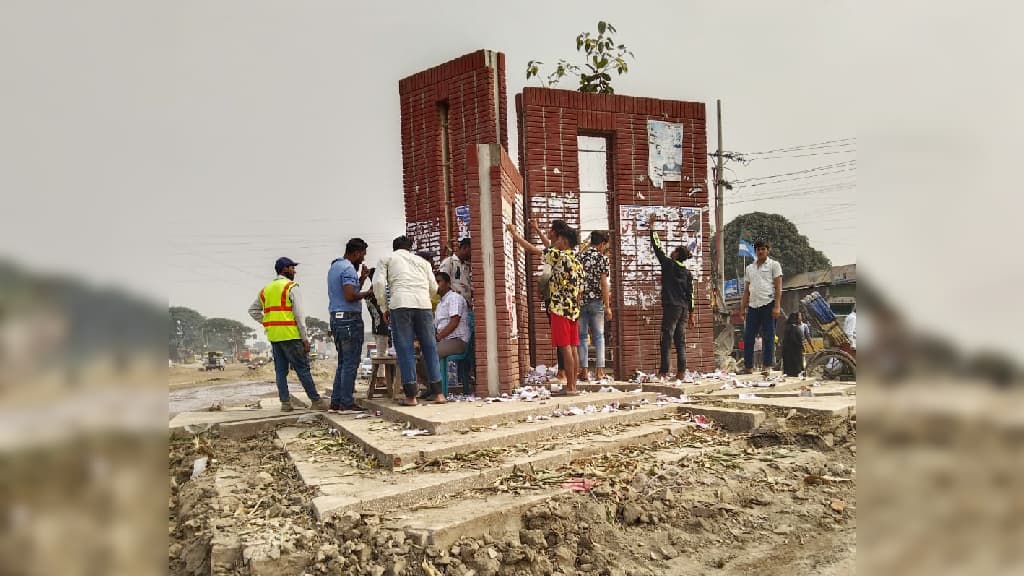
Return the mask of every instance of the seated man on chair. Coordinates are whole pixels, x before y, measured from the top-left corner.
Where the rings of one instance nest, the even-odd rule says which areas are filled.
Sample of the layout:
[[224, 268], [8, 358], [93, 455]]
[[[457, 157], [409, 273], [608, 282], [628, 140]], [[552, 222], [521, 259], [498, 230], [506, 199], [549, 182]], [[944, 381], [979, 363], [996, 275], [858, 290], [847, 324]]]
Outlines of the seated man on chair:
[[[467, 302], [464, 297], [452, 289], [450, 275], [445, 272], [437, 272], [435, 276], [437, 282], [440, 299], [434, 314], [434, 323], [436, 331], [437, 349], [438, 358], [442, 359], [448, 356], [465, 353], [470, 339], [470, 332], [468, 318], [469, 311]], [[448, 367], [442, 364], [441, 369], [445, 371]]]

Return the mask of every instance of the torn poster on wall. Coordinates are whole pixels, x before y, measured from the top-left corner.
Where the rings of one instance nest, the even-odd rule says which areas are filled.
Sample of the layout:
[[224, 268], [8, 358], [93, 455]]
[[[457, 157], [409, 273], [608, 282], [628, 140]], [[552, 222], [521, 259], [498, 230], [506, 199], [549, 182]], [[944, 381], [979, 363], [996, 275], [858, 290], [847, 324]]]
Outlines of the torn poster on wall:
[[663, 246], [669, 251], [680, 244], [686, 245], [694, 256], [685, 263], [697, 282], [701, 280], [703, 267], [702, 209], [695, 207], [677, 207], [621, 205], [620, 209], [621, 265], [623, 272], [622, 291], [625, 305], [640, 306], [645, 309], [657, 304], [660, 292], [660, 267], [650, 240], [647, 222], [652, 213], [657, 215], [655, 227]]
[[[514, 224], [513, 203], [506, 197], [502, 197], [502, 220], [504, 261], [505, 301], [507, 312], [509, 314], [510, 338], [514, 339], [518, 337], [517, 313], [515, 303], [516, 292], [515, 271], [516, 262], [515, 253], [515, 244], [511, 234], [507, 229], [508, 224]], [[522, 232], [517, 225], [517, 231], [521, 234]]]
[[428, 251], [434, 253], [434, 260], [432, 263], [435, 268], [439, 265], [440, 245], [440, 223], [438, 218], [432, 220], [413, 222], [407, 222], [406, 227], [406, 235], [413, 240], [415, 251]]
[[647, 120], [648, 140], [649, 176], [654, 186], [662, 189], [664, 181], [682, 181], [682, 151], [683, 125], [678, 123], [672, 123], [653, 120]]
[[458, 232], [456, 240], [461, 240], [470, 237], [470, 208], [467, 204], [461, 206], [457, 206], [455, 210], [457, 222]]

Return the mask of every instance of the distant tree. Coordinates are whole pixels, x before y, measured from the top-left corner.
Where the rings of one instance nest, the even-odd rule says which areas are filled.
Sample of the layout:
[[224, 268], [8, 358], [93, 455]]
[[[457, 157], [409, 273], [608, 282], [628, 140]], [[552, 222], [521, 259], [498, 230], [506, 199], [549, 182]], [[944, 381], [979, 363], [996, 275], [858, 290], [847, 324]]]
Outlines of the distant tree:
[[218, 349], [225, 352], [235, 353], [239, 347], [244, 346], [244, 342], [255, 334], [254, 329], [238, 321], [226, 318], [209, 318], [203, 324], [203, 329], [210, 349]]
[[203, 325], [206, 319], [202, 314], [190, 308], [171, 306], [169, 310], [169, 343], [172, 356], [178, 361], [182, 361], [187, 358], [202, 350], [204, 345], [203, 336]]
[[[586, 93], [595, 93], [614, 94], [610, 72], [614, 71], [619, 75], [627, 73], [629, 69], [626, 58], [635, 59], [634, 54], [623, 44], [616, 45], [612, 35], [617, 32], [614, 26], [609, 22], [599, 21], [597, 27], [598, 35], [592, 36], [590, 32], [584, 32], [578, 35], [576, 42], [576, 50], [583, 53], [584, 61], [582, 66], [571, 63], [564, 59], [560, 59], [554, 71], [547, 75], [546, 81], [541, 81], [548, 87], [554, 87], [566, 75], [577, 76], [579, 83], [578, 91]], [[526, 78], [539, 77], [541, 61], [532, 60], [527, 63]]]
[[306, 316], [306, 326], [308, 330], [309, 337], [311, 341], [321, 341], [326, 340], [330, 331], [330, 327], [328, 323], [318, 318], [311, 316]]
[[831, 262], [824, 254], [810, 245], [806, 236], [800, 234], [796, 226], [782, 215], [759, 212], [754, 212], [739, 216], [728, 223], [724, 228], [725, 268], [727, 278], [742, 270], [740, 263], [741, 257], [738, 252], [740, 229], [749, 232], [752, 240], [765, 239], [770, 243], [770, 256], [780, 262], [785, 277], [808, 271], [825, 269], [831, 267]]

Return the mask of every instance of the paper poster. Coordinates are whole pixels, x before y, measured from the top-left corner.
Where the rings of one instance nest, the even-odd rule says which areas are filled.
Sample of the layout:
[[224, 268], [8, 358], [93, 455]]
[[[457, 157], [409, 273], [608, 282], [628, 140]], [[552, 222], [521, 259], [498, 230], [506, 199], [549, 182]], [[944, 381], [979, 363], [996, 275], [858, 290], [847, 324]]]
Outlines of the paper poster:
[[454, 240], [460, 240], [470, 237], [470, 208], [467, 204], [461, 206], [457, 206], [455, 210], [457, 222], [458, 232], [457, 236]]
[[645, 308], [655, 305], [660, 293], [660, 266], [649, 237], [648, 219], [652, 213], [657, 215], [655, 226], [663, 247], [669, 253], [680, 244], [687, 245], [693, 257], [684, 263], [697, 281], [701, 280], [703, 267], [702, 208], [692, 207], [640, 206], [620, 205], [621, 263], [623, 274], [623, 285], [622, 290], [625, 304]]
[[510, 320], [510, 338], [518, 338], [517, 313], [515, 304], [516, 292], [516, 272], [515, 243], [511, 234], [507, 229], [507, 224], [514, 224], [513, 203], [506, 197], [502, 197], [502, 220], [504, 261], [505, 301]]
[[649, 176], [654, 187], [663, 188], [663, 181], [682, 181], [682, 149], [683, 125], [653, 120], [648, 120], [648, 142]]

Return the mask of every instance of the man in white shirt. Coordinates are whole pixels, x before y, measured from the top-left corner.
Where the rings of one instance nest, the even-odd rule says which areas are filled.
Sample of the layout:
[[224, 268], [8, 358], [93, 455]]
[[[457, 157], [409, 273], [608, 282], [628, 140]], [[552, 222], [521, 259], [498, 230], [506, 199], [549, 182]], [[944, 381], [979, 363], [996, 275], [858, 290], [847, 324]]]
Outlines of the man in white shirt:
[[412, 252], [413, 241], [404, 234], [393, 241], [394, 253], [381, 259], [374, 275], [373, 290], [382, 311], [391, 323], [393, 340], [403, 384], [405, 398], [400, 404], [408, 406], [416, 406], [416, 363], [414, 340], [418, 340], [427, 371], [429, 393], [438, 404], [446, 401], [441, 391], [441, 380], [433, 319], [431, 300], [437, 292], [437, 285], [430, 263]]
[[453, 289], [449, 274], [445, 272], [438, 272], [435, 276], [437, 281], [438, 293], [441, 297], [434, 314], [434, 325], [436, 330], [437, 352], [440, 358], [462, 353], [466, 351], [470, 337], [470, 331], [468, 319], [468, 306], [464, 297]]
[[451, 279], [451, 289], [463, 296], [469, 306], [472, 306], [472, 287], [471, 254], [471, 238], [464, 238], [459, 241], [458, 247], [453, 254], [440, 263], [439, 270], [448, 274]]
[[745, 288], [741, 303], [741, 309], [745, 319], [744, 346], [744, 374], [751, 374], [754, 357], [754, 343], [759, 332], [763, 338], [763, 360], [762, 365], [766, 368], [773, 366], [775, 342], [775, 319], [781, 316], [782, 271], [780, 263], [768, 257], [770, 247], [767, 241], [759, 240], [755, 242], [756, 260], [747, 266], [745, 272]]

